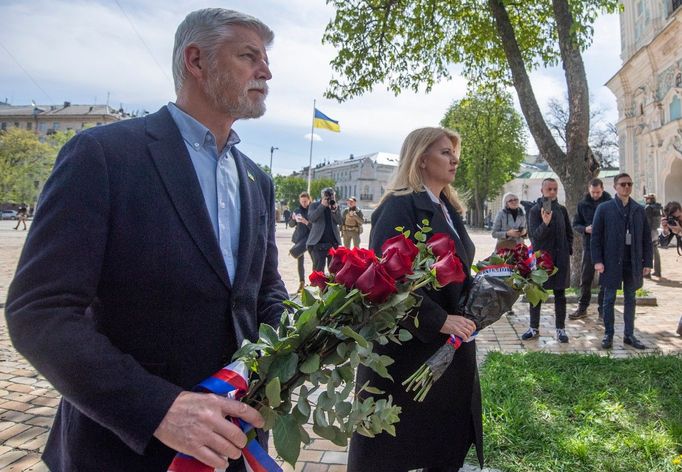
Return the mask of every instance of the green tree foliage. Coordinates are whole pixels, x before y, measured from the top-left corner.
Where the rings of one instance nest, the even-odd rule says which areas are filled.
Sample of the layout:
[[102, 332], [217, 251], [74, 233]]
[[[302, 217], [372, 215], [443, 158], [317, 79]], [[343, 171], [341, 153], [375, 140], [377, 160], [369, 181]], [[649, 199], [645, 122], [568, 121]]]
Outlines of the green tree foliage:
[[[289, 208], [294, 208], [298, 207], [298, 202], [300, 193], [306, 191], [307, 187], [307, 178], [296, 176], [284, 176], [278, 175], [274, 177], [276, 197], [279, 202], [285, 202]], [[334, 187], [335, 183], [334, 179], [324, 178], [319, 179], [313, 179], [311, 182], [311, 196], [312, 200], [318, 199], [323, 188], [330, 187]]]
[[66, 141], [71, 137], [74, 133], [58, 133], [43, 143], [38, 138], [33, 132], [17, 128], [12, 128], [0, 133], [0, 202], [35, 204], [38, 194], [51, 170], [58, 152]]
[[498, 196], [504, 183], [512, 179], [524, 157], [526, 143], [522, 118], [513, 106], [510, 94], [480, 93], [470, 95], [452, 105], [441, 122], [441, 125], [458, 131], [462, 138], [462, 152], [455, 185], [472, 211], [472, 222], [474, 226], [482, 226], [484, 214], [484, 202]]
[[[589, 146], [589, 94], [582, 53], [591, 43], [596, 19], [603, 12], [615, 12], [619, 7], [619, 0], [461, 0], [449, 2], [434, 0], [327, 0], [336, 10], [336, 14], [327, 27], [323, 41], [336, 47], [338, 52], [332, 63], [335, 73], [327, 93], [327, 97], [345, 100], [363, 93], [381, 83], [396, 94], [405, 89], [417, 90], [423, 86], [426, 90], [451, 75], [450, 68], [453, 64], [461, 65], [463, 74], [473, 89], [486, 88], [495, 90], [501, 86], [514, 85], [530, 132], [540, 152], [560, 178], [566, 192], [566, 203], [569, 213], [573, 214], [588, 182], [597, 173], [599, 165]], [[528, 74], [539, 67], [562, 65], [565, 74], [569, 115], [567, 124], [565, 151], [557, 142], [544, 119]], [[572, 263], [577, 270], [580, 263], [580, 239], [576, 238]]]

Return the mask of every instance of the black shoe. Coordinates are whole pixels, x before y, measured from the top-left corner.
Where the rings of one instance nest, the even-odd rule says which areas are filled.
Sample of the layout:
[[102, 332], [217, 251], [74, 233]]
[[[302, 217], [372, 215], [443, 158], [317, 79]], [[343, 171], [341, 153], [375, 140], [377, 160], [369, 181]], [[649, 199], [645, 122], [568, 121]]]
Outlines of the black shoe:
[[569, 338], [567, 334], [566, 333], [565, 329], [556, 329], [556, 336], [560, 343], [567, 343], [569, 342]]
[[612, 348], [613, 340], [613, 336], [609, 335], [605, 335], [602, 340], [601, 345], [602, 349], [608, 349]]
[[535, 337], [539, 336], [539, 330], [531, 327], [521, 336], [522, 341], [523, 340], [528, 340]]
[[587, 310], [582, 308], [578, 308], [576, 311], [568, 315], [569, 320], [576, 320], [584, 318], [588, 316]]
[[646, 346], [642, 343], [633, 335], [634, 336], [624, 336], [623, 340], [624, 344], [629, 345], [637, 349], [641, 350], [646, 349]]

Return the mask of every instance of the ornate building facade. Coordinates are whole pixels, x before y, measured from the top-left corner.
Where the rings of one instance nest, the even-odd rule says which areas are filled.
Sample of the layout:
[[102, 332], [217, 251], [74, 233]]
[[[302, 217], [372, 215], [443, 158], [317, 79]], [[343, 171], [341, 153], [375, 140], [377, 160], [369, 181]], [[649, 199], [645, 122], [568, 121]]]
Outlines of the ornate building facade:
[[[351, 196], [356, 196], [360, 208], [372, 208], [376, 206], [385, 192], [388, 182], [398, 165], [399, 156], [394, 154], [378, 152], [360, 156], [352, 156], [348, 159], [322, 164], [317, 167], [313, 168], [313, 178], [332, 178], [336, 183], [335, 187], [340, 201]], [[312, 198], [319, 198], [315, 194]]]
[[634, 196], [639, 199], [646, 193], [656, 193], [658, 201], [663, 203], [673, 200], [682, 201], [682, 0], [623, 0], [623, 10], [620, 15], [622, 68], [606, 84], [617, 98], [619, 118], [618, 128], [621, 169], [631, 174], [635, 183]]

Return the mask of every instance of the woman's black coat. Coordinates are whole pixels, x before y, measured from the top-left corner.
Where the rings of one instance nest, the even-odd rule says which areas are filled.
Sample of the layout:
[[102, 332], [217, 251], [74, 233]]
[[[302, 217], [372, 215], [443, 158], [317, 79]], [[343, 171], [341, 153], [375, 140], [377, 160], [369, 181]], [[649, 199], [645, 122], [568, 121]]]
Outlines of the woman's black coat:
[[[420, 403], [413, 400], [413, 394], [407, 394], [401, 384], [447, 341], [447, 336], [439, 332], [448, 314], [457, 314], [460, 299], [471, 280], [470, 278], [462, 284], [451, 284], [438, 291], [426, 291], [418, 314], [419, 328], [408, 322], [414, 338], [401, 346], [391, 343], [385, 346], [375, 346], [375, 351], [393, 358], [396, 362], [387, 368], [394, 381], [381, 378], [363, 365], [358, 368], [357, 385], [362, 385], [367, 381], [393, 397], [394, 403], [403, 407], [396, 430], [396, 437], [383, 433], [372, 439], [356, 434], [351, 439], [348, 472], [399, 472], [417, 468], [461, 465], [471, 445], [476, 444], [479, 461], [483, 464], [482, 441], [481, 396], [477, 370], [475, 341], [464, 343], [456, 352], [454, 360], [443, 376], [436, 382], [424, 401]], [[447, 233], [456, 241], [458, 253], [468, 274], [474, 255], [475, 248], [465, 229], [459, 214], [448, 204], [449, 214], [460, 237], [458, 241], [440, 209], [425, 192], [388, 197], [373, 213], [369, 246], [379, 254], [384, 241], [397, 235], [395, 227], [402, 226], [415, 232], [424, 218], [429, 220], [434, 233]]]
[[549, 252], [558, 271], [542, 286], [547, 289], [564, 289], [570, 287], [570, 258], [572, 254], [573, 232], [567, 210], [555, 200], [552, 203], [552, 216], [549, 225], [545, 225], [541, 217], [542, 199], [541, 197], [529, 212], [529, 234], [534, 251], [541, 250]]

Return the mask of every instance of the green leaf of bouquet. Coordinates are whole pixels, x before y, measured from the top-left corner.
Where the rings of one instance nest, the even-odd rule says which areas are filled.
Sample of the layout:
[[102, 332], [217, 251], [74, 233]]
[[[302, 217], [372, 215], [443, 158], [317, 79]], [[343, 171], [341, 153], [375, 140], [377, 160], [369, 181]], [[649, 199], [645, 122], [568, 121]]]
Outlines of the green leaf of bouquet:
[[310, 374], [316, 371], [320, 368], [320, 358], [319, 354], [315, 353], [309, 357], [300, 365], [299, 369], [302, 373], [306, 374]]
[[255, 352], [260, 351], [268, 347], [266, 344], [260, 343], [254, 343], [247, 341], [236, 351], [232, 358], [234, 360], [248, 357]]
[[423, 232], [419, 231], [414, 234], [414, 239], [420, 242], [425, 242], [427, 239], [426, 235]]
[[261, 323], [259, 330], [259, 338], [263, 341], [269, 345], [273, 347], [277, 345], [279, 341], [279, 337], [277, 333], [274, 328], [270, 325], [266, 323]]
[[428, 226], [425, 226], [421, 228], [421, 231], [426, 234], [432, 231], [432, 228]]
[[384, 393], [384, 391], [379, 389], [375, 387], [370, 386], [366, 386], [362, 389], [368, 393], [375, 395], [379, 395]]
[[340, 331], [346, 336], [355, 340], [357, 344], [363, 347], [367, 347], [368, 343], [366, 339], [353, 330], [351, 327], [346, 325], [342, 327]]
[[334, 427], [328, 425], [324, 426], [316, 423], [313, 426], [313, 432], [322, 438], [332, 441], [336, 438], [336, 431]]
[[398, 232], [402, 233], [404, 229], [404, 227], [400, 226], [396, 227], [395, 226], [395, 230]]
[[407, 230], [403, 232], [403, 234], [405, 238], [409, 238], [411, 234], [411, 230]]
[[314, 289], [310, 287], [306, 287], [302, 292], [301, 297], [301, 301], [304, 306], [312, 306], [315, 302], [319, 300], [319, 289], [316, 288]]
[[306, 396], [300, 395], [298, 400], [297, 403], [297, 409], [304, 417], [305, 415], [306, 420], [306, 422], [309, 417], [311, 412], [311, 408], [307, 398]]
[[258, 410], [265, 421], [264, 430], [270, 430], [273, 428], [276, 421], [279, 415], [269, 407], [264, 405]]
[[272, 408], [276, 408], [282, 403], [280, 394], [281, 388], [280, 379], [276, 377], [271, 380], [266, 386], [265, 392], [268, 400], [269, 404]]
[[539, 287], [531, 283], [527, 285], [524, 291], [526, 297], [531, 305], [536, 306], [541, 301], [541, 297], [543, 292]]
[[532, 271], [530, 275], [532, 280], [539, 285], [543, 284], [547, 281], [549, 277], [545, 271], [541, 269], [537, 269]]
[[400, 329], [399, 333], [398, 334], [398, 338], [401, 342], [405, 342], [410, 341], [413, 337], [412, 333], [409, 331], [405, 329]]
[[[324, 429], [329, 427], [326, 417], [323, 410], [319, 407], [315, 409], [314, 415], [313, 413], [314, 431], [321, 436], [324, 437], [315, 430], [315, 426], [319, 427]], [[329, 437], [325, 439], [330, 439]]]
[[295, 465], [300, 453], [301, 437], [298, 424], [292, 416], [286, 415], [278, 417], [273, 429], [274, 443], [277, 454], [288, 463], [293, 466]]
[[317, 401], [317, 408], [326, 411], [333, 409], [335, 403], [335, 399], [329, 397], [329, 393], [325, 391], [320, 394]]
[[272, 378], [279, 377], [280, 382], [286, 382], [292, 378], [297, 371], [298, 363], [298, 355], [294, 352], [284, 355], [277, 355], [271, 365], [269, 371], [269, 377]]
[[421, 222], [422, 225], [427, 226], [428, 226], [430, 222], [429, 221], [429, 220], [425, 218]]
[[363, 426], [362, 425], [358, 425], [356, 431], [359, 434], [366, 437], [373, 438], [376, 436], [373, 433]]
[[345, 433], [339, 428], [335, 426], [333, 426], [333, 427], [335, 431], [335, 435], [333, 439], [331, 441], [336, 445], [342, 447], [346, 447], [348, 444], [348, 435]]

